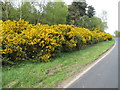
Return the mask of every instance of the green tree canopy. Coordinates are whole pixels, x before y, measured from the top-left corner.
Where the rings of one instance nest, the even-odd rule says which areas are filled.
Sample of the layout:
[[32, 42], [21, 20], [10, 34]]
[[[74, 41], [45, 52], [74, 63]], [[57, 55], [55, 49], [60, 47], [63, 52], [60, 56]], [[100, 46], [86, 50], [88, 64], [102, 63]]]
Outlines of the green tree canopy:
[[87, 3], [85, 2], [72, 2], [72, 5], [69, 5], [68, 8], [69, 12], [68, 21], [69, 24], [73, 24], [76, 25], [77, 23], [77, 19], [78, 21], [79, 17], [81, 17], [85, 15], [86, 15], [86, 13]]
[[105, 28], [107, 28], [107, 24], [104, 22], [102, 22], [101, 18], [96, 17], [94, 16], [90, 18], [87, 16], [82, 16], [84, 17], [80, 17], [77, 23], [79, 24], [76, 26], [87, 28], [91, 30], [95, 29], [93, 28], [98, 28], [102, 31], [104, 31]]
[[19, 13], [17, 12], [17, 8], [14, 7], [11, 2], [4, 2], [0, 1], [0, 7], [2, 10], [2, 20], [4, 21], [9, 19], [12, 20], [19, 20], [18, 15], [19, 17]]
[[93, 17], [95, 14], [95, 10], [93, 6], [88, 6], [87, 15], [89, 18]]
[[50, 25], [57, 24], [66, 24], [66, 19], [68, 14], [68, 10], [66, 4], [63, 2], [48, 2], [44, 9], [42, 17], [44, 17], [40, 20], [42, 20], [42, 23], [46, 23]]
[[24, 19], [24, 20], [28, 21], [33, 24], [36, 24], [38, 20], [37, 19], [39, 13], [34, 6], [35, 5], [31, 5], [33, 4], [29, 2], [23, 2], [20, 8], [19, 7], [19, 12], [21, 15], [20, 19]]

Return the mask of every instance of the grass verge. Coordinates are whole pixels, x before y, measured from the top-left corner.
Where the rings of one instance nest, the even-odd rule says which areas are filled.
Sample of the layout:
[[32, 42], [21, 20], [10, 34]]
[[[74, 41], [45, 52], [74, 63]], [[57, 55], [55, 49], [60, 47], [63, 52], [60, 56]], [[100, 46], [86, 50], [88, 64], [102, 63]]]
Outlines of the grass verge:
[[56, 87], [58, 84], [59, 83], [64, 80], [71, 76], [72, 76], [76, 73], [81, 72], [82, 69], [88, 64], [94, 61], [100, 55], [107, 50], [114, 44], [114, 40], [111, 41], [101, 42], [97, 44], [91, 46], [87, 46], [87, 47], [79, 51], [76, 51], [67, 53], [63, 53], [59, 56], [61, 57], [55, 58], [52, 62], [42, 63], [37, 63], [25, 62], [18, 65], [13, 66], [9, 67], [2, 67], [2, 87], [5, 88], [49, 88]]

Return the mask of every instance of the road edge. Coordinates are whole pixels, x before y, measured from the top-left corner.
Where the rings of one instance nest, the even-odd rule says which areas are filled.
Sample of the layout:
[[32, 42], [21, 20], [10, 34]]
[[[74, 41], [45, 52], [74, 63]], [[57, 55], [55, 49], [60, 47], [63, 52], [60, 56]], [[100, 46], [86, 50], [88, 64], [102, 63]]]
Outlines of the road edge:
[[[91, 65], [82, 72], [81, 72], [71, 81], [66, 85], [62, 87], [64, 88], [67, 88], [78, 79], [81, 77], [91, 69], [98, 63], [101, 61], [102, 61], [103, 57], [104, 58], [115, 48], [116, 44], [116, 39], [115, 42], [107, 51], [103, 52], [104, 53], [100, 55]], [[101, 56], [102, 56], [102, 57], [101, 58]]]

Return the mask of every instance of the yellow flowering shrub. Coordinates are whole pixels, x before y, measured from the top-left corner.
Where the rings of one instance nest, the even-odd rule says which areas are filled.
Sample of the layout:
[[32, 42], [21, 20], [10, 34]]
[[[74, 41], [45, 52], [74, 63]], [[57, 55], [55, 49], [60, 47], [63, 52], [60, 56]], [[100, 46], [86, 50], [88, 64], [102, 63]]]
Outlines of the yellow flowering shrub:
[[[13, 61], [24, 60], [30, 58], [36, 60], [45, 61], [45, 62], [49, 61], [51, 57], [54, 57], [61, 52], [77, 50], [89, 44], [93, 44], [97, 43], [101, 41], [112, 40], [112, 35], [108, 34], [110, 33], [101, 32], [97, 29], [93, 31], [90, 31], [89, 29], [78, 27], [73, 26], [75, 25], [64, 25], [58, 24], [60, 25], [54, 25], [50, 26], [46, 24], [47, 25], [43, 25], [39, 23], [35, 25], [29, 24], [30, 23], [23, 20], [15, 21], [6, 20], [8, 21], [0, 21], [0, 31], [1, 35], [0, 36], [0, 40], [2, 48], [1, 50], [3, 58], [9, 58], [9, 61]], [[5, 62], [4, 60], [3, 62]]]
[[95, 37], [99, 38], [99, 42], [100, 41], [112, 40], [113, 38], [113, 36], [112, 35], [108, 33], [102, 32], [98, 29], [96, 29], [92, 32], [97, 34], [97, 36]]

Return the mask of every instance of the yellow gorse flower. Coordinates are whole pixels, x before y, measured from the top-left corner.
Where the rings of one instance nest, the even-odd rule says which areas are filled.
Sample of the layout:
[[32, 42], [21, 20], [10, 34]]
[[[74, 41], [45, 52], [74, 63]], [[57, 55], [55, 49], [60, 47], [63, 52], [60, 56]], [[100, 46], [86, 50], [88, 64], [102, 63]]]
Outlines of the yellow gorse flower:
[[91, 44], [96, 43], [100, 41], [112, 40], [113, 36], [108, 33], [102, 32], [99, 31], [101, 30], [95, 29], [94, 31], [90, 31], [89, 29], [78, 27], [73, 26], [75, 25], [63, 25], [61, 24], [49, 26], [50, 25], [43, 25], [39, 23], [35, 25], [30, 24], [26, 21], [23, 20], [15, 21], [6, 20], [8, 21], [1, 21], [0, 19], [0, 30], [1, 34], [0, 36], [0, 40], [2, 43], [2, 50], [0, 50], [4, 56], [9, 56], [10, 59], [14, 58], [7, 54], [15, 55], [13, 56], [16, 57], [16, 60], [21, 60], [20, 58], [21, 56], [21, 58], [25, 56], [23, 52], [25, 52], [27, 57], [32, 57], [36, 56], [38, 60], [39, 59], [45, 61], [49, 61], [49, 58], [53, 57], [57, 51], [62, 51], [62, 48], [67, 47], [73, 49], [84, 46], [86, 46], [86, 44]]

